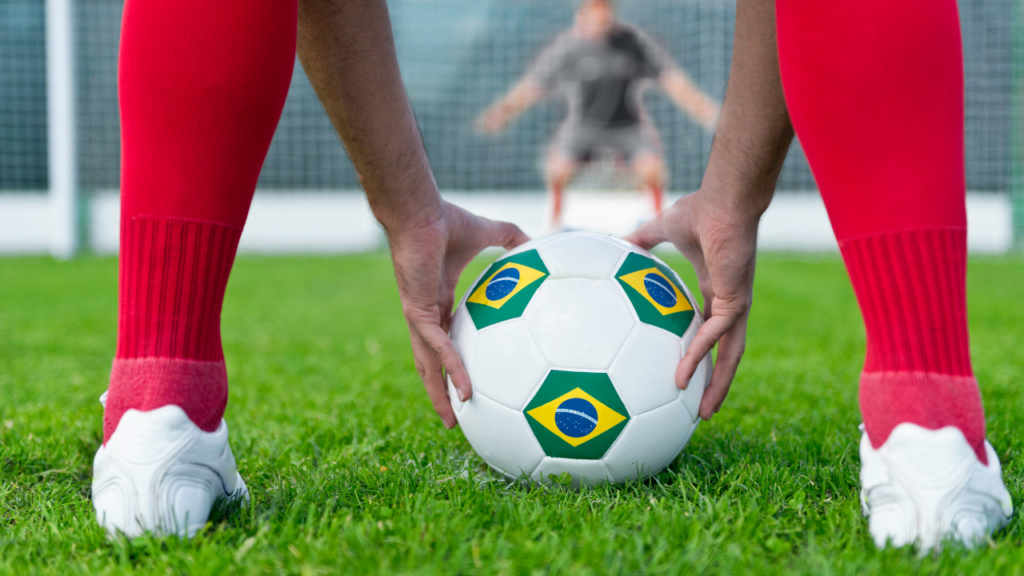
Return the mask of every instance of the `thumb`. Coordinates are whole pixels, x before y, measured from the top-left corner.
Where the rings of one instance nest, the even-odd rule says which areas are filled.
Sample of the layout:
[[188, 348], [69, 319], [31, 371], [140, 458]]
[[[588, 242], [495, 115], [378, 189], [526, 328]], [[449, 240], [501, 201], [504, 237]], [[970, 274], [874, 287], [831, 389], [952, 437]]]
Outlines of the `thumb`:
[[489, 246], [500, 246], [506, 249], [512, 249], [522, 244], [531, 240], [517, 225], [506, 222], [487, 220], [487, 240]]
[[667, 240], [664, 235], [662, 223], [664, 218], [660, 215], [641, 225], [633, 232], [625, 237], [624, 239], [645, 249], [650, 249]]

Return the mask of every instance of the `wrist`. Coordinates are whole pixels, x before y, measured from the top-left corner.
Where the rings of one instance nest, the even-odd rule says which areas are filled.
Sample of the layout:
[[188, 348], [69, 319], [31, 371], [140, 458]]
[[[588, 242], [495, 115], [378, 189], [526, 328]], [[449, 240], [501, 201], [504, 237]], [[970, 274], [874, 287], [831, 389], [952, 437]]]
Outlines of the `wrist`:
[[758, 222], [763, 214], [767, 209], [774, 195], [776, 178], [772, 178], [767, 181], [738, 181], [734, 179], [719, 179], [706, 175], [700, 190], [705, 209], [740, 222]]
[[445, 211], [445, 203], [435, 188], [430, 194], [410, 195], [397, 199], [390, 199], [386, 202], [370, 201], [370, 205], [376, 219], [381, 224], [390, 243], [394, 244], [399, 239], [424, 227], [429, 226], [443, 218]]
[[444, 212], [444, 201], [441, 197], [429, 168], [424, 161], [422, 168], [418, 170], [408, 170], [403, 173], [391, 171], [388, 181], [371, 181], [367, 178], [359, 177], [364, 188], [369, 206], [375, 218], [382, 226], [389, 239], [408, 230], [415, 229], [441, 218]]
[[713, 207], [729, 214], [737, 219], [745, 221], [759, 221], [773, 199], [781, 169], [781, 158], [776, 165], [757, 167], [744, 173], [741, 166], [724, 165], [719, 163], [710, 162], [701, 185], [701, 191], [706, 193], [704, 200]]

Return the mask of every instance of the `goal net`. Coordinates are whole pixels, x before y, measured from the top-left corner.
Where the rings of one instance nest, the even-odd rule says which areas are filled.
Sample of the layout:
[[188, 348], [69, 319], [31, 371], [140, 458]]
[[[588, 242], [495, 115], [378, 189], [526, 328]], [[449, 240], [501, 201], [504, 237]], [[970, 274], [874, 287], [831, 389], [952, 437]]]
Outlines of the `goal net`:
[[[553, 98], [533, 107], [499, 135], [481, 135], [473, 122], [488, 104], [511, 87], [546, 43], [572, 23], [577, 0], [389, 0], [401, 67], [438, 183], [444, 191], [543, 191], [541, 163], [546, 146], [564, 113], [561, 102]], [[1011, 145], [1019, 136], [1020, 49], [1014, 50], [1015, 35], [1020, 36], [1019, 0], [960, 0], [966, 66], [966, 124], [967, 186], [970, 191], [1008, 192], [1020, 152]], [[0, 0], [0, 190], [47, 190], [44, 0]], [[81, 192], [116, 190], [119, 185], [119, 137], [116, 72], [122, 0], [74, 0], [78, 183]], [[652, 35], [703, 91], [720, 102], [728, 79], [736, 4], [727, 0], [617, 0], [618, 16]], [[297, 61], [287, 103], [259, 181], [260, 189], [284, 191], [356, 189], [359, 183], [331, 125]], [[660, 135], [672, 189], [680, 193], [698, 187], [713, 137], [656, 90], [649, 90], [644, 100]], [[815, 182], [797, 141], [790, 152], [778, 188], [785, 191], [814, 191]], [[622, 187], [622, 181], [606, 168], [579, 177], [589, 185]]]

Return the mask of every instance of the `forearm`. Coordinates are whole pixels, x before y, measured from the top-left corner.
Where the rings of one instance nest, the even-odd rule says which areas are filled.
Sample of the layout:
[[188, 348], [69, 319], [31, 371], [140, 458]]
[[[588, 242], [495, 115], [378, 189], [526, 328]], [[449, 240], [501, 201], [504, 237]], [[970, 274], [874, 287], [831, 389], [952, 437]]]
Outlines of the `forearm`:
[[486, 132], [495, 132], [505, 127], [509, 122], [527, 109], [534, 103], [543, 96], [543, 89], [527, 77], [518, 83], [504, 96], [483, 112], [478, 121], [478, 127]]
[[499, 102], [498, 105], [504, 114], [511, 118], [515, 117], [522, 113], [535, 103], [542, 95], [543, 91], [536, 83], [528, 79], [521, 81], [510, 91], [508, 95]]
[[712, 192], [711, 199], [723, 209], [732, 213], [758, 219], [770, 203], [781, 168], [793, 136], [780, 79], [776, 42], [774, 1], [770, 0], [738, 0], [733, 58], [729, 82], [702, 188]]
[[355, 166], [373, 212], [390, 236], [396, 230], [412, 227], [437, 215], [442, 204], [400, 75], [386, 0], [300, 0], [299, 11], [297, 52], [303, 67]]

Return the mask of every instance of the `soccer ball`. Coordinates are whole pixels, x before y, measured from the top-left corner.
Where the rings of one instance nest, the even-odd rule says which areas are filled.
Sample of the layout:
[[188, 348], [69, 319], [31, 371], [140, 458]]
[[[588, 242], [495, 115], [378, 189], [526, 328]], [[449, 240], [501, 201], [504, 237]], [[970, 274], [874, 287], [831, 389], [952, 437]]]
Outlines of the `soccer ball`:
[[454, 315], [450, 334], [473, 383], [473, 395], [466, 403], [460, 402], [449, 379], [449, 397], [465, 437], [489, 466], [507, 478], [546, 482], [569, 472], [574, 487], [610, 481], [618, 483], [655, 474], [669, 465], [685, 446], [699, 421], [698, 407], [711, 373], [711, 356], [704, 358], [685, 392], [675, 386], [673, 373], [702, 322], [696, 302], [677, 274], [654, 255], [620, 239], [592, 233], [572, 232], [549, 236], [525, 244], [499, 258], [470, 287]]

